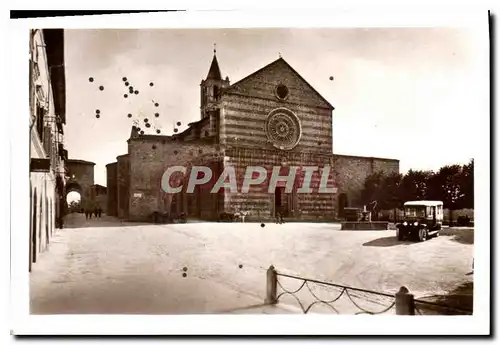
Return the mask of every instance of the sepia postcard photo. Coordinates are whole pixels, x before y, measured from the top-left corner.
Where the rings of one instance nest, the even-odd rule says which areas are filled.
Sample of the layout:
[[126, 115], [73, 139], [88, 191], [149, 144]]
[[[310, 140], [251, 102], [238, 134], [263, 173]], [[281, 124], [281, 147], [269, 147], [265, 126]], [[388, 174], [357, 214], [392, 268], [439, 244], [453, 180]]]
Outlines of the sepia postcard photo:
[[[12, 245], [14, 334], [213, 334], [443, 334], [481, 334], [489, 332], [490, 229], [489, 216], [489, 53], [488, 12], [445, 17], [442, 23], [433, 16], [407, 20], [407, 25], [392, 25], [391, 17], [373, 22], [373, 16], [348, 14], [306, 16], [262, 14], [261, 21], [245, 12], [84, 16], [13, 22], [20, 51], [19, 123], [11, 134], [12, 146], [21, 145], [14, 155], [13, 183], [24, 191], [13, 197]], [[121, 319], [119, 326], [103, 326]]]

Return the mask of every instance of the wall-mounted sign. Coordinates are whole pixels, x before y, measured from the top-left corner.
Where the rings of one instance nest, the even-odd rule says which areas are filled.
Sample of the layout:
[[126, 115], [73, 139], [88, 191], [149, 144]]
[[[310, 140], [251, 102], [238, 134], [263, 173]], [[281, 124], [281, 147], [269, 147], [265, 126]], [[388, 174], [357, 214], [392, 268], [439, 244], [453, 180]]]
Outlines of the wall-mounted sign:
[[137, 198], [141, 198], [143, 195], [143, 193], [134, 193], [134, 195], [133, 196]]
[[30, 165], [30, 172], [42, 172], [46, 173], [50, 172], [50, 159], [42, 158], [31, 158]]

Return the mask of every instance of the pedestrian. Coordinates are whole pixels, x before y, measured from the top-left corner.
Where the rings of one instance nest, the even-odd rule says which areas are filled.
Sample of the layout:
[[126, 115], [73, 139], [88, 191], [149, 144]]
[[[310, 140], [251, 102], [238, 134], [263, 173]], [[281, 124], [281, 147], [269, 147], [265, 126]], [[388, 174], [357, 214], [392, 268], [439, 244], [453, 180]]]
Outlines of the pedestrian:
[[99, 218], [101, 218], [102, 212], [102, 210], [99, 206], [98, 210], [98, 214]]
[[88, 212], [89, 216], [89, 219], [93, 218], [92, 217], [92, 212], [89, 208]]
[[283, 214], [281, 212], [277, 212], [276, 217], [276, 223], [279, 224], [283, 224], [284, 222], [283, 218]]
[[85, 209], [84, 211], [86, 219], [87, 221], [89, 217], [89, 214], [88, 209]]
[[94, 210], [94, 215], [96, 219], [98, 215], [97, 207], [95, 207]]

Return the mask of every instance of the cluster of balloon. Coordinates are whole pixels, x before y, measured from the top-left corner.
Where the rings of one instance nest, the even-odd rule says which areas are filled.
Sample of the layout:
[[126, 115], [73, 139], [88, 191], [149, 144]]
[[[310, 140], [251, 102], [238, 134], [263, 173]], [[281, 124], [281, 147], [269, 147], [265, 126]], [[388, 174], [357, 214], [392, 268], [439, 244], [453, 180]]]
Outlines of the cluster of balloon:
[[[101, 114], [99, 109], [96, 109], [95, 114], [96, 118], [100, 118], [100, 114]], [[92, 77], [89, 77], [89, 82], [92, 83], [96, 80]], [[101, 91], [104, 91], [104, 86], [101, 85], [97, 88]]]
[[126, 98], [128, 98], [129, 94], [134, 95], [138, 95], [140, 90], [134, 89], [133, 84], [132, 86], [127, 78], [128, 77], [123, 77], [122, 80], [124, 83], [125, 87], [129, 88], [128, 89], [128, 94], [124, 93], [123, 97]]
[[[146, 117], [142, 119], [144, 123], [140, 123], [136, 118], [134, 121], [134, 126], [136, 126], [140, 135], [145, 135], [145, 129], [153, 128], [156, 134], [161, 134], [161, 128], [155, 125]], [[122, 77], [122, 81], [127, 90], [123, 95], [123, 99], [127, 99], [131, 96], [135, 95], [136, 96], [140, 94], [140, 90], [132, 85], [130, 80], [126, 77]], [[100, 118], [102, 114], [100, 109], [96, 109], [95, 114], [96, 118]], [[94, 83], [96, 78], [93, 77], [89, 77], [89, 82]], [[105, 87], [102, 85], [98, 86], [99, 91], [104, 91]], [[135, 117], [132, 113], [128, 113], [127, 117], [131, 119]], [[159, 103], [154, 101], [153, 101], [155, 109], [159, 107]], [[154, 115], [158, 119], [160, 115], [157, 109]], [[153, 88], [154, 83], [150, 81], [149, 86]], [[143, 117], [141, 112], [139, 117]]]
[[179, 127], [183, 124], [179, 121], [178, 121], [174, 123], [173, 130], [174, 133], [178, 133], [179, 131]]

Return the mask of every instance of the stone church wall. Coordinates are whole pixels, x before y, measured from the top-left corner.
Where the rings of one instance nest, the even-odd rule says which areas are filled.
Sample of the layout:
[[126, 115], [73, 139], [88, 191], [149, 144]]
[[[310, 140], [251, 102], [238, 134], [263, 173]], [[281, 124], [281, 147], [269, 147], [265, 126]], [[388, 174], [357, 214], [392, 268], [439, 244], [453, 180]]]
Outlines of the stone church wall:
[[[279, 60], [264, 69], [237, 83], [224, 92], [221, 102], [222, 109], [221, 118], [221, 135], [220, 140], [221, 144], [267, 148], [274, 148], [271, 144], [267, 142], [265, 127], [267, 116], [272, 110], [283, 107], [289, 109], [299, 118], [302, 128], [302, 138], [292, 152], [300, 152], [307, 151], [328, 154], [332, 152], [332, 109], [307, 83], [295, 74], [283, 60]], [[288, 97], [284, 100], [277, 99], [274, 89], [281, 84], [285, 85], [289, 91]]]
[[339, 184], [339, 193], [346, 193], [349, 207], [362, 207], [361, 197], [361, 193], [363, 189], [366, 178], [371, 174], [380, 171], [384, 172], [386, 174], [395, 173], [399, 173], [399, 161], [393, 159], [340, 155], [334, 155], [334, 160], [337, 172], [340, 177]]
[[[250, 213], [247, 219], [261, 220], [274, 218], [274, 193], [268, 193], [269, 180], [274, 166], [281, 166], [283, 162], [287, 162], [279, 175], [287, 174], [286, 166], [295, 166], [299, 167], [314, 166], [322, 167], [333, 164], [331, 155], [323, 155], [293, 152], [284, 152], [277, 150], [270, 150], [243, 148], [234, 148], [226, 151], [226, 165], [234, 166], [238, 180], [238, 194], [226, 193], [224, 201], [227, 212], [245, 211]], [[336, 195], [319, 193], [316, 191], [322, 176], [318, 173], [313, 174], [311, 184], [313, 189], [311, 193], [296, 193], [296, 190], [302, 186], [302, 182], [300, 178], [300, 173], [297, 173], [294, 190], [289, 197], [291, 216], [301, 220], [322, 219], [333, 219], [335, 215], [335, 205]], [[267, 171], [267, 180], [261, 184], [251, 187], [248, 194], [240, 194], [243, 179], [247, 166], [264, 166]], [[328, 188], [335, 187], [337, 177], [334, 169], [331, 169], [329, 179]]]
[[130, 167], [129, 154], [117, 156], [117, 213], [118, 217], [126, 219], [128, 217], [129, 209], [129, 201], [130, 171]]
[[301, 139], [297, 146], [290, 151], [295, 152], [300, 152], [307, 151], [327, 154], [332, 152], [331, 111], [326, 109], [312, 108], [286, 103], [282, 103], [276, 100], [271, 100], [252, 98], [236, 95], [229, 95], [224, 98], [221, 121], [221, 135], [220, 142], [223, 144], [253, 147], [272, 148], [274, 147], [268, 142], [265, 127], [267, 117], [272, 110], [282, 107], [286, 108], [293, 112], [300, 120], [302, 129], [302, 134]]
[[152, 213], [156, 211], [163, 212], [170, 212], [170, 205], [166, 204], [170, 201], [161, 188], [161, 179], [164, 173], [169, 166], [181, 165], [185, 166], [197, 156], [209, 153], [214, 153], [216, 149], [215, 145], [210, 145], [209, 143], [196, 141], [184, 142], [172, 141], [169, 137], [153, 136], [144, 136], [140, 138], [129, 140], [130, 178], [129, 220], [150, 220]]
[[106, 214], [110, 216], [118, 216], [117, 208], [118, 202], [117, 195], [118, 191], [117, 182], [117, 162], [111, 163], [106, 165], [107, 173], [107, 203]]

